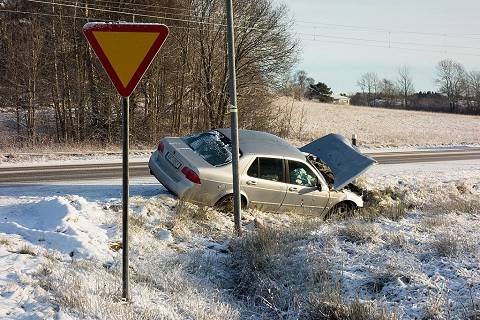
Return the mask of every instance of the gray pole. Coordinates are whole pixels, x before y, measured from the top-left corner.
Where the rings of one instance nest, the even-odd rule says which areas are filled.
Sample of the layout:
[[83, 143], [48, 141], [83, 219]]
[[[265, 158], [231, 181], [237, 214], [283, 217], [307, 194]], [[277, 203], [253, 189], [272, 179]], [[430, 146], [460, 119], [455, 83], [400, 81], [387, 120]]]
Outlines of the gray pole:
[[230, 115], [232, 144], [232, 164], [233, 186], [234, 222], [236, 234], [240, 236], [242, 232], [241, 229], [241, 201], [240, 194], [239, 171], [238, 164], [239, 160], [238, 123], [238, 117], [236, 95], [236, 81], [235, 58], [234, 42], [233, 21], [233, 15], [232, 0], [226, 0], [227, 35], [228, 47], [229, 72], [230, 94]]
[[129, 199], [129, 97], [123, 97], [123, 102], [122, 137], [122, 149], [123, 147], [122, 164], [123, 169], [122, 180], [123, 191], [122, 196], [122, 214], [123, 212], [122, 221], [123, 227], [122, 244], [122, 285], [123, 283], [122, 298], [125, 300], [129, 301], [129, 272], [128, 249], [128, 221]]

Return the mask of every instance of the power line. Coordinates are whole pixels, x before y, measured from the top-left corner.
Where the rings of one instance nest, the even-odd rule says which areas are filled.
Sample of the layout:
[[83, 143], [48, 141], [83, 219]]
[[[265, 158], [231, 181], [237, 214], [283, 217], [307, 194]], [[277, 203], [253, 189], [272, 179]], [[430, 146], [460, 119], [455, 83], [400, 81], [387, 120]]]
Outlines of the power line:
[[[413, 42], [393, 41], [391, 39], [385, 40], [380, 40], [364, 38], [335, 36], [313, 33], [314, 34], [304, 33], [297, 33], [297, 35], [313, 37], [313, 41], [317, 41], [316, 38], [328, 38], [346, 40], [358, 41], [376, 43], [387, 45], [390, 47], [393, 44], [405, 45], [420, 46], [431, 47], [446, 48], [463, 49], [467, 49], [480, 50], [480, 47], [474, 47], [453, 45], [439, 44], [433, 44]], [[311, 38], [304, 38], [307, 40], [311, 40]], [[355, 42], [350, 44], [356, 44]]]
[[[119, 5], [119, 3], [115, 1], [104, 1], [100, 4], [95, 3], [86, 4], [80, 3], [74, 0], [50, 1], [42, 1], [28, 0], [26, 1], [44, 3], [55, 5], [83, 8], [82, 9], [94, 10], [98, 9], [104, 12], [121, 13], [131, 15], [136, 15], [143, 14], [146, 16], [151, 16], [150, 12], [161, 9], [166, 10], [173, 10], [168, 12], [164, 12], [164, 14], [181, 17], [187, 17], [184, 19], [190, 19], [192, 16], [188, 12], [188, 9], [167, 7], [163, 6], [152, 5], [132, 3], [124, 3], [121, 5], [127, 9], [134, 10], [134, 12], [118, 11], [113, 11], [108, 4]], [[187, 12], [185, 15], [177, 11], [182, 11]]]
[[[409, 34], [422, 35], [444, 37], [446, 33], [437, 33], [414, 31], [410, 31], [393, 29], [377, 28], [358, 26], [353, 25], [335, 24], [324, 23], [303, 21], [297, 21], [298, 23], [296, 24], [299, 28], [304, 26], [297, 24], [299, 23], [303, 23], [307, 24], [306, 28], [307, 27], [325, 26], [331, 29], [348, 29], [360, 31], [373, 32], [373, 31], [387, 33], [387, 32], [394, 33]], [[480, 40], [480, 34], [450, 34], [447, 36], [454, 38], [471, 39]]]
[[365, 43], [356, 43], [344, 41], [326, 40], [321, 41], [309, 39], [299, 39], [305, 41], [309, 41], [325, 43], [333, 43], [338, 44], [358, 46], [367, 47], [371, 47], [387, 49], [395, 49], [409, 51], [425, 52], [438, 53], [446, 53], [455, 55], [472, 56], [480, 56], [480, 54], [470, 53], [465, 53], [449, 51], [439, 50], [424, 49], [418, 48], [408, 48], [396, 46], [389, 46], [377, 44]]
[[[157, 19], [161, 19], [169, 21], [184, 22], [191, 22], [199, 24], [212, 24], [209, 22], [200, 21], [196, 20], [192, 20], [188, 18], [181, 18], [167, 17], [166, 15], [171, 13], [163, 12], [164, 16], [154, 15], [135, 12], [129, 12], [118, 10], [106, 9], [105, 6], [97, 8], [93, 6], [87, 5], [79, 5], [76, 3], [68, 4], [70, 3], [63, 3], [47, 1], [39, 0], [27, 0], [29, 2], [67, 7], [78, 9], [108, 13], [125, 15], [129, 15], [133, 17], [139, 17]], [[94, 20], [94, 17], [83, 17], [86, 19]]]
[[[66, 18], [73, 19], [93, 20], [95, 20], [96, 19], [82, 17], [71, 15], [62, 15], [51, 13], [32, 12], [28, 11], [11, 10], [7, 9], [0, 9], [0, 12], [18, 13], [30, 15], [35, 16], [56, 17]], [[178, 30], [198, 30], [198, 27], [190, 27], [175, 25], [169, 25], [169, 29]], [[118, 22], [118, 20], [106, 19], [102, 19], [102, 21], [109, 22]]]

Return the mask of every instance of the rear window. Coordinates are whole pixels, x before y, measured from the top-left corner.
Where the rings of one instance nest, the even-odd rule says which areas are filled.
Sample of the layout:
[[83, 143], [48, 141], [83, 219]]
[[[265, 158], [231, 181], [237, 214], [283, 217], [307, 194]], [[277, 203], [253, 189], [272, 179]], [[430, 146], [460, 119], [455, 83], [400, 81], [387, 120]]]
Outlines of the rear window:
[[183, 139], [196, 153], [213, 166], [220, 166], [232, 162], [232, 148], [230, 139], [228, 138], [218, 131], [212, 130], [213, 131], [204, 132], [184, 137]]

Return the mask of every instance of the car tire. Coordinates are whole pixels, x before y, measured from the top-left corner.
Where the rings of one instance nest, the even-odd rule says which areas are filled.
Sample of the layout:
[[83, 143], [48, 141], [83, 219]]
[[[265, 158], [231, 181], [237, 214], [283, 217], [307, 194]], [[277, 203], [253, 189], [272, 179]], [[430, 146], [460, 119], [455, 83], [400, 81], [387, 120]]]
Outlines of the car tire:
[[[228, 194], [221, 198], [215, 205], [215, 209], [222, 212], [229, 213], [233, 213], [234, 209], [233, 196], [233, 194]], [[245, 210], [246, 205], [245, 200], [242, 196], [241, 198], [241, 208]]]
[[356, 206], [356, 205], [350, 202], [340, 202], [333, 206], [324, 217], [324, 220], [330, 219], [335, 220], [342, 220], [353, 216], [355, 212]]

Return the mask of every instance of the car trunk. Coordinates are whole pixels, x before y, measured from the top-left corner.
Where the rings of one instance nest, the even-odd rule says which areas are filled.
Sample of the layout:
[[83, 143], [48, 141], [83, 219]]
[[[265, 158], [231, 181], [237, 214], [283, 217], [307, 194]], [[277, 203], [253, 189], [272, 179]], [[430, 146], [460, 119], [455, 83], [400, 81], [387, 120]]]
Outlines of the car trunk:
[[198, 162], [204, 162], [182, 139], [178, 138], [164, 138], [163, 141], [164, 147], [164, 151], [160, 155], [158, 159], [167, 170], [167, 172], [174, 180], [179, 181], [185, 177], [185, 174], [181, 171], [185, 166], [189, 168], [193, 168], [197, 166]]

